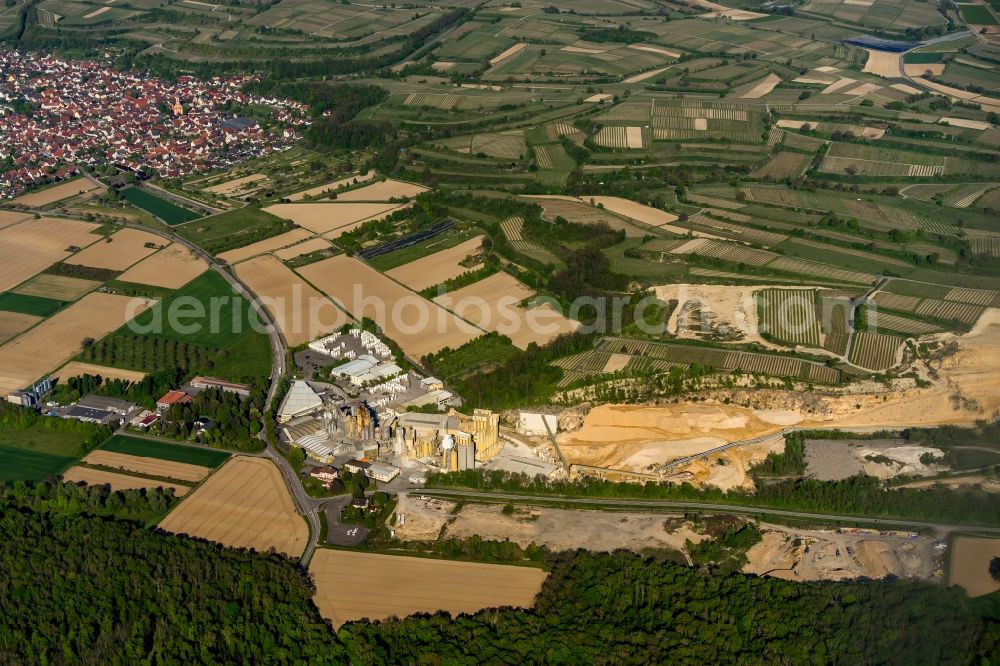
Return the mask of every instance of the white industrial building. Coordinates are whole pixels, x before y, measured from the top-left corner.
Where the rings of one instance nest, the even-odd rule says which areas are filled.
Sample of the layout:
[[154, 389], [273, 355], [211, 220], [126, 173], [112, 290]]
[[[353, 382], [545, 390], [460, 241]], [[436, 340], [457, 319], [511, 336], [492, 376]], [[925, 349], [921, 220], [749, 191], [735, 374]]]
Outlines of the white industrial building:
[[285, 432], [291, 445], [302, 448], [312, 458], [327, 465], [333, 463], [334, 453], [329, 444], [331, 438], [324, 426], [323, 421], [307, 416], [288, 422], [285, 427]]
[[555, 415], [526, 412], [519, 412], [518, 432], [528, 436], [546, 436], [555, 435], [558, 430], [558, 420]]
[[388, 482], [397, 477], [401, 472], [400, 468], [390, 464], [376, 461], [369, 463], [368, 467], [365, 471], [366, 476], [381, 482]]
[[280, 406], [277, 415], [278, 423], [286, 423], [298, 417], [314, 413], [324, 406], [320, 396], [303, 380], [297, 380], [293, 383]]

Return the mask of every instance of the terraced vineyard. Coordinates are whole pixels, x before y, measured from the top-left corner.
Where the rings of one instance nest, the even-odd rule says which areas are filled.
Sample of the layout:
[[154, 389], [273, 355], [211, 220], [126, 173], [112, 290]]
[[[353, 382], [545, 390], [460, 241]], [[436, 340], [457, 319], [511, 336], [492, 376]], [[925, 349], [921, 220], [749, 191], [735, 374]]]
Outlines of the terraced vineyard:
[[895, 365], [898, 351], [903, 342], [902, 338], [891, 335], [863, 331], [855, 334], [850, 353], [850, 360], [853, 364], [872, 371], [884, 371]]
[[512, 249], [525, 256], [547, 265], [559, 264], [559, 260], [553, 253], [537, 243], [523, 239], [522, 232], [524, 221], [522, 217], [511, 217], [501, 222], [501, 228]]
[[757, 298], [760, 326], [760, 332], [768, 338], [791, 345], [820, 346], [819, 334], [820, 330], [816, 312], [816, 291], [810, 290], [765, 289], [758, 292]]

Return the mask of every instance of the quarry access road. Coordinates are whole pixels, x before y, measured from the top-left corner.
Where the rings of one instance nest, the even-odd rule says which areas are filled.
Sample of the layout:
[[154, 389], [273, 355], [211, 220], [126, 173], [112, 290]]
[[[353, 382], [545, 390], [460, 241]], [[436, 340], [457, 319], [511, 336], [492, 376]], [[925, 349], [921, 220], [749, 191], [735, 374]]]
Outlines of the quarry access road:
[[968, 530], [1000, 535], [1000, 528], [967, 524], [962, 525], [914, 520], [843, 515], [775, 509], [763, 507], [718, 503], [663, 500], [565, 497], [554, 495], [530, 495], [510, 493], [495, 493], [472, 490], [423, 488], [412, 491], [427, 496], [449, 498], [464, 498], [473, 500], [515, 502], [527, 504], [557, 503], [564, 504], [576, 504], [612, 508], [684, 510], [702, 510], [720, 513], [732, 513], [788, 517], [824, 521], [839, 521], [888, 528], [924, 528], [944, 532]]

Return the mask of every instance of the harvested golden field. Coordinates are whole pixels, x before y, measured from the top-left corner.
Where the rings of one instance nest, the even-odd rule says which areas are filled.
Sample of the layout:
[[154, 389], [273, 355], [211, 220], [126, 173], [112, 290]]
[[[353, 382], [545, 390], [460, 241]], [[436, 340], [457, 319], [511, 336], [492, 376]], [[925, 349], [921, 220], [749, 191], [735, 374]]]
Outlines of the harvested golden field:
[[285, 198], [292, 202], [297, 202], [302, 200], [307, 197], [322, 197], [325, 192], [334, 192], [341, 187], [359, 183], [366, 182], [373, 179], [375, 175], [375, 171], [370, 171], [366, 174], [352, 176], [319, 186], [289, 195]]
[[514, 45], [510, 47], [491, 59], [488, 63], [492, 66], [512, 56], [528, 46], [528, 43], [523, 42]]
[[77, 361], [73, 361], [53, 372], [52, 376], [63, 381], [72, 377], [77, 377], [88, 374], [106, 379], [119, 379], [131, 382], [141, 381], [146, 376], [145, 372], [114, 368]]
[[641, 226], [628, 221], [603, 208], [592, 206], [573, 197], [536, 195], [524, 195], [523, 198], [529, 199], [543, 207], [543, 217], [548, 220], [553, 220], [557, 217], [562, 217], [568, 221], [580, 224], [607, 224], [612, 230], [624, 230], [626, 237], [639, 238], [643, 237], [648, 231]]
[[477, 563], [324, 549], [317, 549], [308, 568], [316, 583], [315, 601], [322, 615], [336, 627], [353, 620], [401, 617], [421, 612], [447, 611], [454, 616], [494, 607], [531, 607], [547, 576], [540, 568]]
[[486, 330], [498, 332], [509, 337], [514, 345], [525, 350], [532, 342], [543, 345], [562, 334], [575, 331], [580, 323], [566, 318], [547, 303], [527, 310], [518, 305], [536, 293], [509, 274], [500, 272], [480, 281], [434, 299], [436, 303], [454, 312], [460, 317]]
[[479, 336], [483, 332], [438, 305], [425, 299], [382, 274], [356, 258], [340, 255], [298, 269], [302, 276], [336, 301], [355, 318], [370, 317], [382, 328], [386, 335], [397, 343], [409, 357], [417, 359], [446, 347], [454, 349]]
[[636, 74], [624, 79], [623, 83], [638, 83], [657, 76], [671, 67], [668, 66], [649, 70]]
[[265, 552], [272, 548], [291, 556], [301, 556], [309, 537], [308, 527], [296, 509], [291, 496], [277, 467], [267, 459], [236, 456], [226, 463], [162, 521], [159, 526], [164, 530], [206, 539], [236, 548], [243, 547]]
[[977, 597], [1000, 590], [1000, 582], [993, 580], [989, 573], [989, 566], [992, 559], [1000, 556], [1000, 539], [961, 537], [955, 538], [951, 546], [950, 563], [948, 574], [948, 585], [958, 585], [965, 589], [970, 597]]
[[76, 483], [83, 482], [89, 485], [109, 485], [114, 490], [168, 488], [173, 489], [176, 496], [181, 497], [187, 494], [191, 489], [187, 486], [156, 480], [79, 466], [74, 466], [66, 471], [62, 476], [64, 481]]
[[863, 71], [887, 78], [900, 78], [901, 74], [901, 54], [869, 49], [863, 49], [869, 53]]
[[52, 299], [67, 302], [76, 300], [88, 292], [100, 286], [101, 282], [71, 277], [45, 274], [40, 274], [14, 290], [16, 293]]
[[0, 230], [0, 291], [8, 290], [71, 254], [67, 249], [72, 246], [85, 247], [104, 237], [90, 233], [99, 225], [73, 220], [43, 217], [37, 220], [31, 219]]
[[79, 178], [23, 195], [12, 200], [11, 204], [35, 208], [42, 207], [81, 194], [90, 194], [100, 191], [104, 191], [104, 187], [96, 184], [88, 178]]
[[764, 96], [770, 93], [781, 82], [781, 78], [774, 74], [769, 74], [763, 79], [753, 84], [749, 88], [736, 91], [733, 96], [744, 99], [756, 99]]
[[205, 261], [191, 250], [177, 243], [169, 245], [155, 254], [141, 261], [119, 277], [121, 281], [150, 285], [173, 289], [180, 288], [203, 273], [208, 267]]
[[387, 203], [293, 203], [291, 204], [278, 204], [267, 207], [265, 211], [283, 219], [289, 219], [299, 226], [318, 234], [324, 234], [356, 225], [362, 222], [384, 216], [402, 207], [400, 204]]
[[0, 230], [15, 223], [34, 217], [31, 213], [16, 211], [0, 210]]
[[[125, 228], [88, 247], [65, 261], [70, 264], [120, 271], [124, 271], [140, 260], [152, 254], [167, 243], [164, 239], [154, 234], [130, 228]], [[153, 247], [146, 246], [151, 243]]]
[[273, 256], [264, 255], [240, 263], [236, 267], [236, 276], [261, 299], [290, 346], [296, 346], [332, 332], [349, 321], [344, 312]]
[[667, 226], [678, 219], [676, 215], [642, 204], [624, 198], [607, 196], [584, 196], [580, 199], [595, 206], [601, 206], [614, 213], [650, 226], [659, 227], [677, 233], [686, 234], [688, 230]]
[[274, 251], [273, 254], [279, 259], [285, 261], [291, 260], [303, 255], [331, 248], [330, 242], [323, 238], [315, 237], [292, 246]]
[[34, 328], [31, 335], [17, 338], [0, 347], [0, 397], [27, 385], [66, 362], [80, 351], [86, 338], [97, 340], [116, 329], [150, 305], [152, 301], [122, 296], [94, 292], [43, 322]]
[[31, 315], [4, 311], [0, 311], [0, 344], [21, 333], [42, 320], [42, 317]]
[[308, 230], [299, 228], [249, 245], [219, 254], [218, 259], [233, 264], [269, 252], [293, 245], [313, 236], [314, 234]]
[[407, 182], [389, 179], [340, 194], [335, 199], [340, 202], [375, 201], [387, 201], [391, 199], [410, 198], [427, 191], [427, 188]]
[[420, 291], [459, 276], [473, 268], [461, 266], [460, 262], [469, 256], [479, 254], [482, 248], [483, 236], [477, 236], [456, 246], [442, 250], [387, 271], [387, 275], [416, 291]]
[[126, 454], [98, 449], [91, 452], [81, 461], [91, 465], [107, 467], [145, 475], [169, 478], [174, 480], [196, 482], [202, 480], [210, 473], [211, 469], [203, 466], [153, 458]]
[[210, 187], [204, 188], [204, 191], [225, 196], [229, 196], [237, 192], [244, 187], [260, 181], [267, 180], [266, 174], [260, 173], [256, 173], [250, 175], [224, 182]]

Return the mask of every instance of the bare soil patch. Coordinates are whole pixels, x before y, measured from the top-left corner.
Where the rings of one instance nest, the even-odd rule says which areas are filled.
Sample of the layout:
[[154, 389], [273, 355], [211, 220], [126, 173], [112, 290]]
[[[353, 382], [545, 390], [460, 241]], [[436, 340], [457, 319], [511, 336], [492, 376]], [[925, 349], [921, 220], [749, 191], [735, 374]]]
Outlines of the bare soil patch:
[[[119, 271], [124, 271], [140, 260], [152, 254], [167, 243], [163, 238], [150, 233], [130, 228], [125, 228], [98, 242], [65, 260], [66, 263]], [[146, 245], [152, 243], [152, 248]]]
[[444, 611], [456, 615], [493, 607], [530, 607], [548, 574], [534, 567], [510, 566], [322, 549], [318, 549], [308, 566], [317, 586], [315, 600], [322, 615], [337, 628], [348, 621], [364, 619], [377, 620], [393, 617], [404, 617], [414, 613]]
[[309, 536], [307, 525], [297, 511], [283, 479], [277, 467], [267, 459], [236, 456], [226, 463], [162, 521], [159, 526], [166, 530], [215, 541], [227, 546], [251, 548], [263, 552], [272, 548], [291, 556], [298, 556], [303, 552]]
[[992, 559], [1000, 556], [1000, 539], [978, 538], [961, 536], [953, 539], [947, 583], [963, 587], [970, 597], [977, 597], [1000, 590], [1000, 582], [995, 581], [989, 574], [989, 564]]

